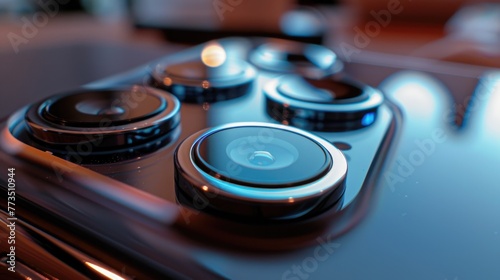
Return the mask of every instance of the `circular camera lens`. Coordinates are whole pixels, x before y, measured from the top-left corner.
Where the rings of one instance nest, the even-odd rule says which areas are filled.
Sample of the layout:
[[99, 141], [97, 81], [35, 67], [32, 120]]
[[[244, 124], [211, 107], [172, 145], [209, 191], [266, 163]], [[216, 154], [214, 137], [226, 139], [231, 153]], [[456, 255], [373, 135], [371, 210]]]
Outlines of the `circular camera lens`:
[[314, 78], [320, 78], [340, 72], [343, 68], [343, 64], [334, 52], [324, 46], [318, 45], [301, 43], [282, 40], [273, 40], [272, 42], [263, 44], [256, 48], [250, 56], [250, 61], [261, 69], [283, 73], [295, 73], [305, 77]]
[[152, 73], [153, 83], [156, 87], [167, 90], [175, 95], [183, 102], [198, 103], [223, 101], [242, 96], [248, 91], [255, 77], [255, 69], [245, 61], [232, 57], [228, 57], [224, 49], [219, 45], [215, 43], [208, 43], [201, 49], [199, 58], [186, 61], [164, 61], [157, 64]]
[[113, 126], [136, 122], [153, 117], [163, 111], [167, 105], [165, 99], [159, 96], [147, 93], [145, 88], [137, 87], [131, 90], [121, 91], [109, 91], [105, 93], [101, 91], [84, 92], [50, 98], [44, 103], [40, 111], [43, 118], [55, 124], [73, 127], [98, 127], [105, 117], [109, 122], [109, 126]]
[[306, 130], [325, 131], [345, 131], [363, 128], [371, 125], [375, 121], [379, 107], [383, 102], [383, 96], [381, 92], [371, 87], [353, 81], [330, 78], [316, 79], [309, 79], [294, 75], [285, 75], [268, 83], [264, 88], [266, 99], [266, 110], [270, 116], [281, 123], [298, 127]]
[[[251, 186], [273, 188], [288, 187], [296, 185], [302, 185], [320, 178], [327, 172], [331, 165], [331, 157], [325, 149], [315, 141], [301, 134], [277, 128], [258, 126], [245, 126], [218, 130], [205, 135], [194, 144], [192, 157], [198, 167], [208, 174], [225, 181]], [[238, 166], [237, 174], [231, 169], [227, 169], [228, 164], [234, 164]]]
[[112, 157], [114, 161], [126, 159], [147, 153], [157, 149], [169, 143], [177, 134], [177, 127], [180, 121], [180, 103], [174, 96], [152, 88], [140, 86], [134, 86], [130, 88], [91, 90], [84, 89], [79, 91], [56, 95], [31, 106], [25, 114], [26, 123], [32, 139], [42, 147], [61, 157], [74, 157], [73, 153], [77, 153], [82, 162], [108, 162]]
[[289, 219], [307, 216], [324, 211], [330, 208], [341, 199], [344, 191], [344, 180], [347, 170], [347, 163], [342, 153], [326, 140], [292, 127], [261, 123], [233, 123], [197, 133], [187, 138], [178, 148], [175, 155], [176, 175], [176, 193], [180, 202], [192, 207], [196, 207], [196, 198], [203, 198], [210, 202], [205, 211], [232, 216], [243, 216], [260, 219]]

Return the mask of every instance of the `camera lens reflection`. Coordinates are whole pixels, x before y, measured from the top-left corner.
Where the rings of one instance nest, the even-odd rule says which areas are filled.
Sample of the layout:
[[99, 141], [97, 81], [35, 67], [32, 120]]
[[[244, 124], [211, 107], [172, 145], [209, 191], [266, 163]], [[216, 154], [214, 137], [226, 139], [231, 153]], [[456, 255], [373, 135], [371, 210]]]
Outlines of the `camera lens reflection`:
[[255, 141], [255, 137], [249, 136], [231, 141], [226, 148], [226, 152], [229, 158], [236, 163], [247, 168], [273, 170], [287, 167], [294, 163], [299, 158], [299, 151], [289, 142], [279, 139], [274, 138], [267, 143], [259, 142]]

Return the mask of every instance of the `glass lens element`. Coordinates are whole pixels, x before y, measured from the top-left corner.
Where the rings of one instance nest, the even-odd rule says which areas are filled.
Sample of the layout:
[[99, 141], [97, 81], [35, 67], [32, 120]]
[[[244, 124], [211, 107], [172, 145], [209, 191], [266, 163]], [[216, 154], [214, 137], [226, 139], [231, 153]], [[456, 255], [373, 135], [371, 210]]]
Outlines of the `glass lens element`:
[[195, 161], [201, 169], [215, 177], [228, 181], [251, 186], [260, 186], [264, 185], [269, 188], [286, 187], [303, 184], [317, 179], [330, 169], [332, 162], [331, 158], [322, 146], [310, 139], [294, 132], [272, 128], [247, 126], [249, 127], [237, 127], [218, 131], [206, 136], [196, 143], [192, 153]]

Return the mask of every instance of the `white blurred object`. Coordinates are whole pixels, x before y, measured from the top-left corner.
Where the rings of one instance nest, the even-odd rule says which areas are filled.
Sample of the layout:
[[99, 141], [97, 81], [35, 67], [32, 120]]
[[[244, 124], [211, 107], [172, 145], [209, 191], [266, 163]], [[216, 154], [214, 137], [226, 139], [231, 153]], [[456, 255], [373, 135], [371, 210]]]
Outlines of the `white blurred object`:
[[496, 67], [500, 67], [500, 3], [479, 3], [472, 5], [468, 5], [459, 10], [447, 23], [445, 27], [447, 35], [441, 39], [432, 42], [421, 47], [412, 53], [412, 55], [464, 63]]
[[302, 34], [314, 35], [318, 35], [324, 32], [324, 28], [326, 24], [322, 14], [314, 9], [308, 7], [304, 7], [299, 9], [299, 8], [284, 13], [280, 20], [280, 27], [283, 32], [290, 35], [301, 36], [305, 36]]
[[446, 25], [446, 29], [450, 36], [459, 37], [476, 41], [480, 43], [489, 44], [498, 44], [500, 41], [500, 3], [483, 3], [479, 4], [466, 6], [458, 11], [448, 22]]

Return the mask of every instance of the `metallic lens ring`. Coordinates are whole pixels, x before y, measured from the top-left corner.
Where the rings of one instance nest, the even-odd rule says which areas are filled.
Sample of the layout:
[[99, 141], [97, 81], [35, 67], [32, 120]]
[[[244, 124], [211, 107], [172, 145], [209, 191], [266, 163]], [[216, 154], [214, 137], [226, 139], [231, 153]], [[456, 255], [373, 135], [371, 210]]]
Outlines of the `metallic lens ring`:
[[278, 92], [278, 88], [282, 80], [285, 76], [280, 77], [280, 78], [272, 80], [264, 86], [264, 92], [267, 98], [269, 98], [279, 103], [299, 108], [314, 110], [325, 112], [343, 112], [347, 113], [372, 109], [372, 108], [376, 108], [382, 104], [384, 99], [382, 93], [378, 90], [369, 86], [364, 86], [362, 89], [368, 97], [367, 99], [361, 102], [336, 104], [325, 104], [308, 102], [290, 98]]
[[[248, 122], [250, 123], [234, 123], [199, 132], [187, 138], [178, 148], [175, 155], [176, 173], [176, 193], [180, 201], [191, 206], [189, 202], [198, 197], [204, 197], [210, 204], [205, 210], [231, 216], [237, 215], [260, 219], [288, 219], [302, 217], [312, 213], [318, 213], [330, 208], [341, 199], [345, 189], [344, 181], [347, 171], [347, 162], [342, 152], [326, 140], [296, 128], [275, 124]], [[241, 185], [226, 181], [206, 172], [197, 166], [192, 156], [195, 143], [201, 139], [222, 130], [242, 127], [256, 127], [280, 129], [299, 134], [323, 146], [332, 158], [333, 164], [326, 174], [315, 181], [302, 185], [297, 185], [284, 188], [270, 188]]]
[[320, 102], [314, 102], [299, 99], [289, 96], [284, 92], [280, 92], [282, 84], [293, 79], [302, 79], [304, 78], [292, 75], [285, 75], [272, 80], [265, 85], [263, 90], [266, 98], [266, 108], [269, 115], [279, 122], [298, 127], [305, 130], [322, 131], [344, 131], [358, 129], [369, 126], [375, 121], [379, 106], [383, 103], [384, 99], [383, 94], [378, 90], [367, 85], [360, 85], [347, 81], [342, 80], [336, 81], [344, 86], [351, 87], [358, 89], [361, 94], [357, 96], [330, 101]]
[[[249, 82], [253, 80], [256, 74], [255, 68], [243, 60], [231, 58], [231, 61], [226, 62], [225, 64], [218, 67], [212, 68], [203, 64], [201, 61], [190, 61], [173, 64], [169, 62], [160, 62], [154, 67], [151, 74], [156, 83], [167, 87], [175, 85], [180, 85], [192, 87], [204, 87], [203, 82], [208, 82], [205, 87], [229, 87]], [[211, 71], [215, 72], [220, 69], [227, 66], [229, 68], [238, 68], [236, 72], [228, 75], [223, 75], [216, 77], [211, 77], [208, 75], [201, 77], [190, 77], [187, 75], [184, 76], [174, 72], [170, 72], [169, 68], [174, 66], [185, 67], [187, 71], [189, 68], [202, 67], [206, 67], [208, 71], [207, 72]]]
[[[67, 145], [78, 144], [91, 141], [99, 142], [98, 149], [111, 149], [143, 143], [162, 136], [169, 133], [175, 129], [180, 122], [180, 102], [175, 96], [160, 90], [148, 87], [140, 86], [134, 86], [130, 88], [119, 88], [92, 90], [84, 89], [80, 91], [58, 95], [47, 100], [36, 104], [28, 109], [25, 116], [26, 123], [32, 136], [44, 143], [51, 145]], [[96, 93], [105, 94], [117, 92], [131, 92], [138, 89], [139, 88], [144, 93], [155, 97], [163, 101], [164, 107], [154, 114], [145, 119], [138, 118], [139, 121], [135, 121], [126, 122], [122, 120], [117, 124], [113, 124], [113, 121], [107, 119], [107, 114], [102, 115], [102, 122], [94, 123], [94, 126], [88, 126], [84, 127], [78, 126], [65, 125], [51, 121], [42, 114], [48, 106], [61, 99], [74, 94]], [[140, 106], [140, 100], [134, 105], [135, 106]]]
[[343, 69], [343, 63], [333, 51], [321, 45], [309, 44], [279, 40], [273, 40], [272, 42], [263, 44], [256, 48], [251, 54], [249, 59], [255, 65], [265, 70], [284, 73], [293, 73], [312, 78], [319, 78], [338, 73]]
[[229, 57], [222, 64], [215, 67], [210, 66], [200, 59], [196, 59], [185, 61], [161, 61], [151, 68], [152, 84], [156, 87], [169, 91], [183, 102], [194, 103], [216, 102], [236, 98], [245, 95], [251, 87], [256, 76], [256, 71], [254, 67], [246, 61], [233, 57]]

